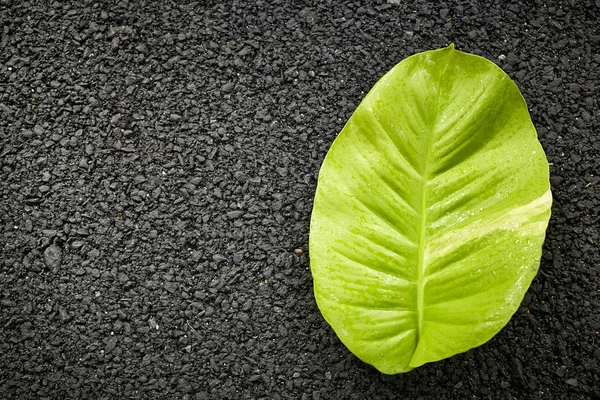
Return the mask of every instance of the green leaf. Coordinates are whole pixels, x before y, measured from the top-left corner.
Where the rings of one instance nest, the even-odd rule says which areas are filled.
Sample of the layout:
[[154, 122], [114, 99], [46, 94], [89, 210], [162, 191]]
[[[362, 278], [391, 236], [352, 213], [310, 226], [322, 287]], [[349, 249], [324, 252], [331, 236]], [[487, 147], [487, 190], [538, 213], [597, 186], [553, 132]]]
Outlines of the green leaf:
[[483, 344], [504, 327], [517, 309], [537, 271], [552, 201], [549, 184], [549, 167], [524, 101], [517, 87], [501, 69], [486, 59], [458, 51], [451, 47], [417, 54], [401, 62], [383, 77], [366, 96], [333, 144], [320, 170], [311, 223], [310, 253], [315, 295], [321, 312], [345, 345], [362, 360], [389, 374], [405, 372], [429, 362], [440, 360]]

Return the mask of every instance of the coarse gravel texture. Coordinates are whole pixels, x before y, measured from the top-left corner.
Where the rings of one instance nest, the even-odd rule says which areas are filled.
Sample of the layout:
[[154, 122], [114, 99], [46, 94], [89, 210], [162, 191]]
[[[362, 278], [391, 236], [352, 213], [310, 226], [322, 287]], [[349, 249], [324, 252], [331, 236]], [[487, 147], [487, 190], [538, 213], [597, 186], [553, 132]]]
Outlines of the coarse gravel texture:
[[[477, 1], [473, 0], [362, 2], [326, 1], [39, 1], [0, 0], [0, 397], [8, 399], [542, 399], [600, 399], [600, 217], [600, 125], [599, 121], [600, 1]], [[403, 375], [385, 376], [355, 358], [340, 342], [318, 312], [313, 296], [307, 244], [311, 209], [320, 164], [335, 137], [367, 91], [390, 67], [417, 52], [448, 46], [453, 41], [458, 49], [484, 56], [506, 70], [523, 92], [550, 164], [554, 206], [539, 273], [515, 317], [496, 337], [481, 347]]]

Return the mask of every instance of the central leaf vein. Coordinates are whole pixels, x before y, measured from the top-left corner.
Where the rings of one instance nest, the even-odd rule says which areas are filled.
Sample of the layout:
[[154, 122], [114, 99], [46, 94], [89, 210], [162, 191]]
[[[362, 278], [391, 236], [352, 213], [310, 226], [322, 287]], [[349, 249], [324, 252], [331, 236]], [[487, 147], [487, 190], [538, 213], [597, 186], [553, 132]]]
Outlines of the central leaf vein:
[[425, 159], [422, 177], [419, 232], [418, 247], [418, 266], [417, 289], [417, 346], [423, 333], [424, 307], [424, 290], [426, 281], [425, 276], [425, 271], [426, 267], [425, 260], [425, 255], [427, 236], [426, 232], [427, 228], [428, 212], [428, 189], [427, 184], [430, 178], [431, 168], [431, 155], [435, 133], [435, 123], [439, 114], [439, 103], [442, 81], [448, 65], [448, 60], [447, 60], [439, 78], [439, 84], [437, 88], [435, 105], [434, 108], [435, 112], [433, 116], [429, 134], [427, 137], [427, 148], [425, 154]]

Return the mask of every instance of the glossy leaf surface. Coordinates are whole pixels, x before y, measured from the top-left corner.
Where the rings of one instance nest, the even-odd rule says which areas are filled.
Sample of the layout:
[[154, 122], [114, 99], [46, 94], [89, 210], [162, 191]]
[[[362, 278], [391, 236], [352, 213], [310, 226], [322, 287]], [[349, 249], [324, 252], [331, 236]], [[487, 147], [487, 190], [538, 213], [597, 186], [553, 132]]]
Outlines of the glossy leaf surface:
[[502, 70], [486, 59], [458, 51], [451, 47], [417, 54], [403, 61], [386, 74], [369, 92], [334, 142], [321, 168], [311, 221], [310, 254], [316, 300], [322, 313], [344, 344], [361, 359], [388, 374], [406, 372], [425, 363], [439, 360], [481, 345], [491, 338], [506, 324], [517, 309], [538, 268], [551, 206], [548, 164], [532, 123], [524, 100], [516, 86]]

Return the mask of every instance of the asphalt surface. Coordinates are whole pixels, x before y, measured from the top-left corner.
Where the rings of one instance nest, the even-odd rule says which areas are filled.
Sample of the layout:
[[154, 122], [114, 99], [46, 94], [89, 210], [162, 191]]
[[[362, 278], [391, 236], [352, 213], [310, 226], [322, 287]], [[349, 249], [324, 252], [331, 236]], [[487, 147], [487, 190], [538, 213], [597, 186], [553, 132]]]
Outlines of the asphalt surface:
[[[12, 399], [460, 399], [600, 399], [600, 176], [599, 70], [600, 63], [600, 1], [410, 1], [377, 2], [305, 1], [32, 1], [0, 0], [0, 398]], [[484, 56], [504, 69], [522, 90], [550, 164], [554, 206], [539, 273], [514, 318], [496, 337], [481, 347], [403, 375], [385, 376], [353, 357], [319, 314], [313, 297], [307, 244], [311, 209], [319, 167], [331, 143], [367, 91], [390, 68], [413, 53], [447, 46], [452, 41], [458, 49]]]

